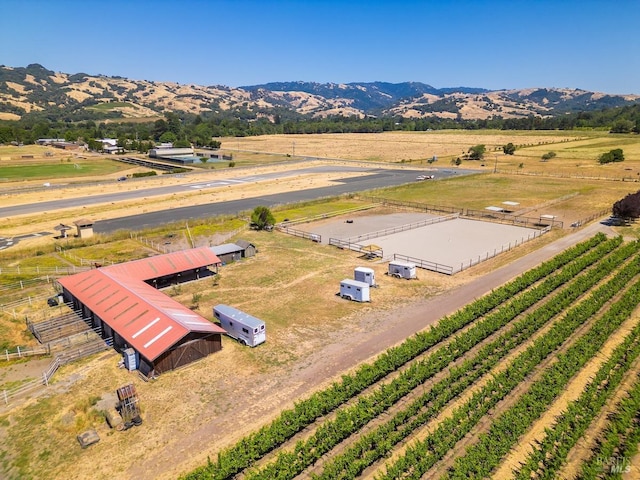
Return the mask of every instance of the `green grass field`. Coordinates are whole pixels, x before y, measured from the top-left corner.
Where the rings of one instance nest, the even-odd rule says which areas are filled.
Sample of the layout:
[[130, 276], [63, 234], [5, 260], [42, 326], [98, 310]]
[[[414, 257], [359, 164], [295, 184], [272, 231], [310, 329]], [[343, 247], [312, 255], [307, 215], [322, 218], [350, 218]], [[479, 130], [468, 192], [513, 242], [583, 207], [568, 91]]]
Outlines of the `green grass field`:
[[14, 161], [8, 162], [0, 162], [0, 179], [6, 182], [11, 181], [32, 180], [37, 179], [46, 180], [67, 179], [80, 178], [90, 176], [100, 176], [113, 174], [128, 168], [127, 165], [105, 159], [93, 158], [89, 160], [68, 158], [60, 160], [56, 159], [50, 160], [34, 160], [27, 162]]

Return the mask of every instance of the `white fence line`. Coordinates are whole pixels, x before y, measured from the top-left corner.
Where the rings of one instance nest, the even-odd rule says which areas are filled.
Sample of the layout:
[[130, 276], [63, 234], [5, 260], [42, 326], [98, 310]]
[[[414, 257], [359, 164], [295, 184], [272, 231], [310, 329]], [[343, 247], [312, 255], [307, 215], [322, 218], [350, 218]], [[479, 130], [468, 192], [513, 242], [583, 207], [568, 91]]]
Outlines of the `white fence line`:
[[45, 389], [49, 386], [49, 382], [60, 366], [65, 365], [79, 359], [110, 348], [109, 346], [110, 338], [99, 342], [93, 342], [93, 344], [88, 344], [83, 348], [80, 347], [69, 350], [55, 356], [49, 366], [43, 372], [41, 378], [32, 380], [14, 388], [8, 389], [3, 389], [0, 396], [4, 401], [4, 405], [9, 405], [10, 401], [35, 391]]
[[10, 309], [13, 310], [13, 314], [14, 318], [18, 318], [14, 308], [21, 306], [26, 305], [32, 306], [33, 302], [37, 302], [51, 297], [52, 292], [39, 295], [29, 296], [16, 301], [8, 302], [4, 304], [0, 304], [0, 311], [6, 311]]
[[478, 255], [477, 260], [475, 257], [466, 262], [461, 262], [459, 269], [455, 269], [453, 273], [457, 273], [469, 268], [489, 259], [493, 258], [502, 253], [511, 250], [511, 249], [523, 244], [528, 241], [536, 238], [550, 231], [552, 227], [549, 226], [541, 230], [535, 231], [526, 237], [522, 237], [519, 242], [516, 240], [507, 245], [503, 244], [498, 251], [497, 247], [493, 253], [487, 252], [484, 254]]
[[172, 250], [165, 247], [165, 246], [141, 236], [134, 232], [130, 232], [130, 238], [140, 242], [153, 249], [159, 252], [164, 253], [170, 253]]
[[491, 259], [504, 252], [523, 244], [528, 241], [536, 238], [550, 231], [553, 227], [549, 226], [543, 229], [535, 231], [527, 236], [508, 244], [504, 244], [499, 248], [494, 249], [493, 253], [487, 252], [471, 259], [467, 262], [460, 262], [460, 268], [428, 260], [411, 257], [401, 254], [393, 254], [394, 261], [398, 259], [413, 263], [419, 268], [449, 275], [453, 275], [487, 260]]
[[72, 265], [67, 266], [43, 267], [42, 266], [28, 267], [21, 266], [11, 267], [0, 267], [0, 274], [10, 275], [38, 275], [42, 274], [47, 275], [68, 275], [73, 273], [77, 273], [88, 270], [91, 267], [80, 267]]
[[280, 228], [284, 229], [288, 227], [288, 226], [301, 224], [323, 219], [342, 215], [350, 213], [355, 213], [366, 210], [372, 209], [380, 206], [379, 202], [374, 204], [337, 211], [317, 215], [294, 220], [292, 221], [287, 220], [280, 223], [276, 225], [276, 228]]
[[47, 355], [51, 352], [49, 346], [21, 347], [17, 346], [15, 351], [11, 351], [6, 348], [4, 355], [0, 355], [0, 359], [8, 361], [15, 358], [21, 358], [30, 356], [41, 355]]
[[376, 238], [383, 236], [390, 235], [400, 232], [411, 230], [434, 224], [459, 218], [459, 214], [455, 214], [427, 219], [418, 222], [392, 227], [382, 230], [347, 238], [344, 241], [348, 243], [356, 243], [365, 240]]
[[[59, 254], [74, 261], [76, 263], [80, 264], [82, 269], [79, 271], [83, 271], [89, 268], [93, 267], [97, 264], [102, 265], [109, 264], [113, 264], [114, 262], [104, 259], [85, 259], [77, 256], [62, 248], [58, 246], [56, 248]], [[82, 268], [82, 267], [86, 265], [86, 268]]]

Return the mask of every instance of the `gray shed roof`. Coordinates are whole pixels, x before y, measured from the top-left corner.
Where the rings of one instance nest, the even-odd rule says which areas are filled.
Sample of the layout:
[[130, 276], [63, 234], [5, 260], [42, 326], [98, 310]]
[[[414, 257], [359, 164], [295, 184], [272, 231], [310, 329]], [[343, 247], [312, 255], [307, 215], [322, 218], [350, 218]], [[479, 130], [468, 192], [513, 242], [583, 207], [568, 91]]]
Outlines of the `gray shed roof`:
[[247, 247], [254, 246], [255, 248], [255, 245], [248, 241], [244, 240], [238, 240], [237, 239], [236, 244], [244, 249], [249, 248]]
[[237, 252], [243, 251], [244, 249], [238, 245], [233, 243], [226, 243], [228, 244], [223, 244], [211, 247], [210, 246], [211, 251], [217, 255], [222, 255]]

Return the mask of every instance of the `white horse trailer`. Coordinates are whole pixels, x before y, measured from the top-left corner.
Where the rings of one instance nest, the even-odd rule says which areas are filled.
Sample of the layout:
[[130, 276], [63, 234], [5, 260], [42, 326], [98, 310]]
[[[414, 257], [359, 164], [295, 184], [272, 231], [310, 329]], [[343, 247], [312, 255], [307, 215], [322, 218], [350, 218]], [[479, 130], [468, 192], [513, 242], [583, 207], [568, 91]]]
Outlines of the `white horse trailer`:
[[416, 273], [416, 265], [412, 263], [408, 262], [394, 260], [389, 263], [389, 267], [388, 274], [398, 278], [413, 279], [417, 278]]
[[339, 294], [342, 298], [360, 302], [370, 302], [370, 284], [354, 280], [346, 279], [340, 282], [340, 290]]
[[265, 322], [235, 308], [224, 304], [220, 304], [213, 307], [213, 311], [215, 318], [219, 320], [222, 327], [227, 333], [228, 336], [237, 340], [242, 344], [254, 347], [266, 341], [266, 329]]
[[354, 279], [368, 284], [373, 287], [377, 286], [376, 285], [375, 277], [375, 273], [373, 269], [365, 267], [356, 267], [354, 270]]

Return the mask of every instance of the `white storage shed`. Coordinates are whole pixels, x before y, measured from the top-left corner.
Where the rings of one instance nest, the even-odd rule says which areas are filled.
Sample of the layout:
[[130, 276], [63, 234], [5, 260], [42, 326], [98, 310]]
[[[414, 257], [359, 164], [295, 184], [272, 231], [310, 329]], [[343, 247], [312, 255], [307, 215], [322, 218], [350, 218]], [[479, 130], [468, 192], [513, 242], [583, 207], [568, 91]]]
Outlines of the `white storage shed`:
[[370, 302], [370, 284], [356, 280], [346, 279], [340, 282], [340, 290], [339, 294], [342, 298], [360, 302]]
[[358, 281], [364, 282], [373, 287], [376, 286], [375, 273], [373, 269], [366, 267], [356, 267], [354, 270], [354, 279]]
[[265, 322], [231, 306], [220, 304], [213, 307], [213, 313], [215, 318], [219, 320], [222, 327], [230, 337], [236, 339], [242, 344], [254, 347], [266, 341], [266, 329]]
[[412, 263], [403, 261], [394, 260], [389, 263], [389, 267], [388, 274], [398, 278], [413, 279], [417, 278], [416, 271], [416, 265]]

